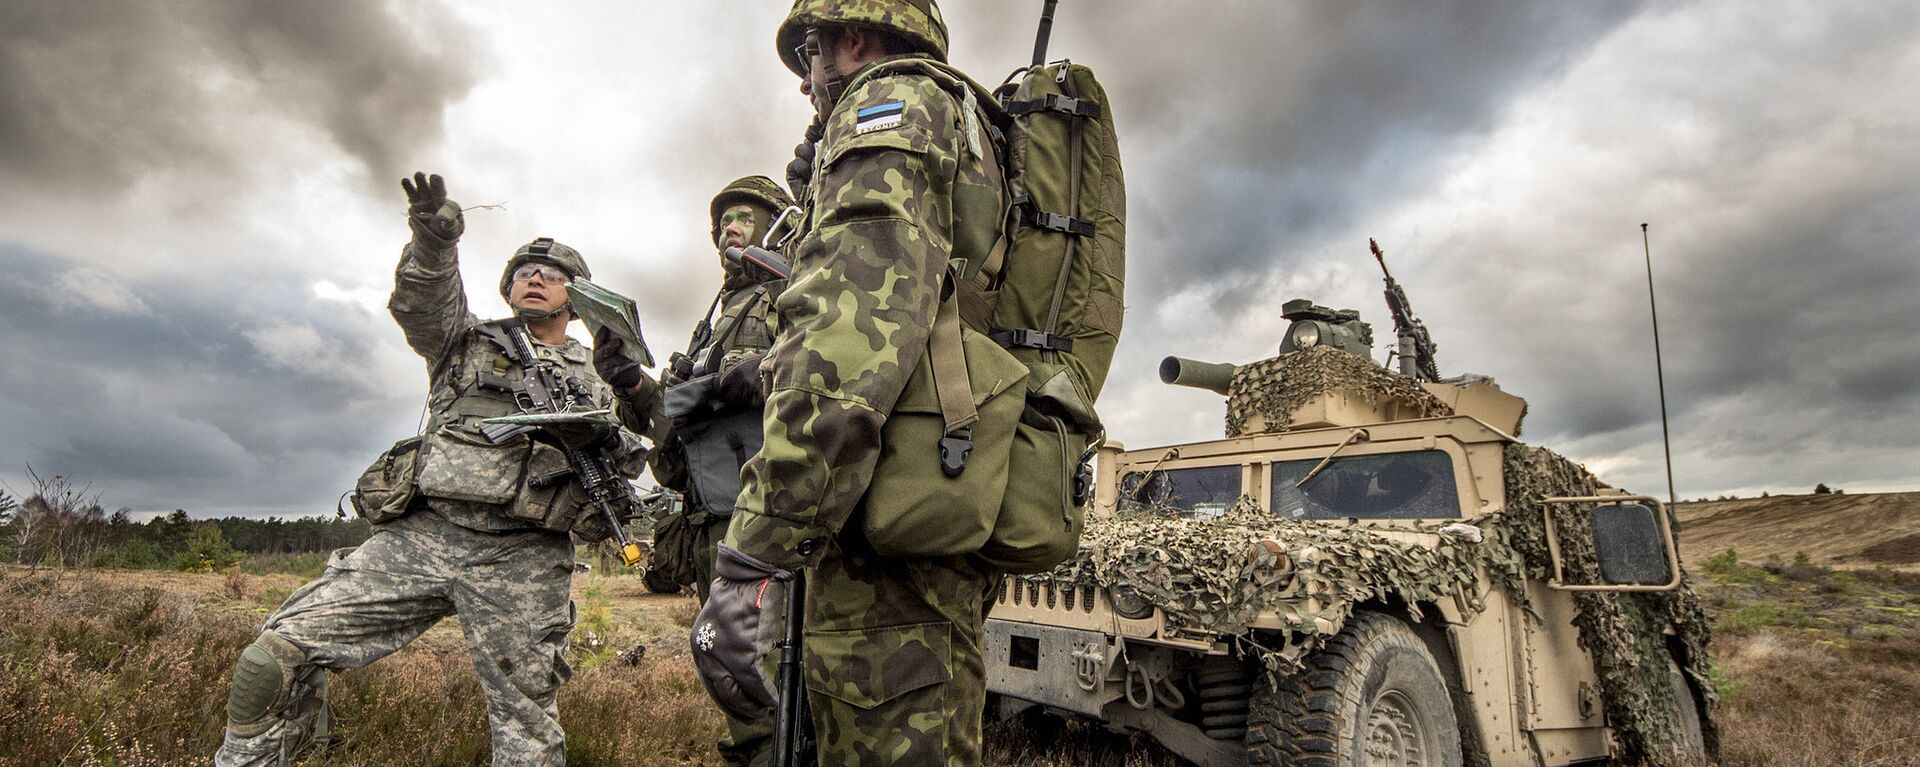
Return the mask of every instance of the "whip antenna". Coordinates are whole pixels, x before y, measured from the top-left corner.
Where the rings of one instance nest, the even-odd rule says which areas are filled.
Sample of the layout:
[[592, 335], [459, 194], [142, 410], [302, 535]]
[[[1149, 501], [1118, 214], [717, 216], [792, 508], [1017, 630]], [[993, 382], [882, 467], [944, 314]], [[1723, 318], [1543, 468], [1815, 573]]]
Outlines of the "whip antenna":
[[1669, 485], [1669, 506], [1677, 504], [1677, 496], [1674, 489], [1667, 404], [1664, 383], [1664, 377], [1658, 325], [1653, 276], [1648, 235], [1648, 223], [1642, 223], [1643, 243], [1647, 269], [1650, 313], [1652, 320], [1653, 335], [1662, 424], [1663, 448], [1665, 455], [1667, 484]]
[[1035, 45], [1032, 65], [1036, 67], [1044, 65], [1052, 27], [1054, 12], [1059, 0], [1045, 0], [1042, 16], [1039, 25]]

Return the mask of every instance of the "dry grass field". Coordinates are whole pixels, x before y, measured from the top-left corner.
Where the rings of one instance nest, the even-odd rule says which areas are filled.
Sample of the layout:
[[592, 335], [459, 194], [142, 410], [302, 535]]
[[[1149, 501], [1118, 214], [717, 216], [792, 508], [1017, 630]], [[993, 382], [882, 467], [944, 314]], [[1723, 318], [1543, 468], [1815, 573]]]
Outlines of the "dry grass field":
[[[283, 574], [196, 575], [142, 571], [0, 569], [0, 766], [109, 765], [128, 767], [204, 764], [219, 739], [229, 667], [265, 615], [303, 579]], [[1890, 568], [1831, 570], [1815, 557], [1726, 555], [1693, 550], [1688, 558], [1715, 622], [1714, 677], [1722, 697], [1721, 722], [1727, 767], [1920, 767], [1920, 574]], [[582, 619], [575, 635], [575, 679], [562, 689], [560, 703], [573, 765], [716, 765], [711, 743], [723, 734], [720, 720], [695, 681], [683, 635], [695, 611], [691, 597], [648, 595], [634, 577], [582, 577], [575, 584]], [[333, 688], [337, 723], [332, 750], [306, 765], [482, 765], [489, 754], [479, 691], [456, 626], [445, 623], [414, 646], [368, 669], [340, 675]], [[989, 730], [989, 765], [1179, 765], [1153, 744], [1041, 721], [996, 725]], [[640, 644], [647, 650], [631, 662], [621, 654]]]

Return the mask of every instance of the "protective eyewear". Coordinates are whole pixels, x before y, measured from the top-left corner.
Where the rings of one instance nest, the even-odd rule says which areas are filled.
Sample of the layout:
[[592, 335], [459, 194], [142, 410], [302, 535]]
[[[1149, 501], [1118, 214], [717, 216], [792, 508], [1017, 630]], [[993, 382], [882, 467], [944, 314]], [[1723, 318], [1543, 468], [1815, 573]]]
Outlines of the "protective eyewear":
[[529, 263], [521, 266], [512, 273], [512, 280], [517, 282], [531, 280], [537, 275], [549, 283], [566, 283], [572, 280], [564, 271], [548, 265], [535, 263]]

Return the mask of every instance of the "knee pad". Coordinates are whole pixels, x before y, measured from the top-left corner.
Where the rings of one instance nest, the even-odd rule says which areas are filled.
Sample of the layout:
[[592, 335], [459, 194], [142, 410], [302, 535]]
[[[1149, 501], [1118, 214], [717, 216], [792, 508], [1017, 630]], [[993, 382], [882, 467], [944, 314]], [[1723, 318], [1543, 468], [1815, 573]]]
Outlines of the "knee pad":
[[293, 687], [306, 661], [306, 653], [276, 632], [265, 631], [243, 651], [235, 667], [228, 705], [229, 729], [240, 735], [257, 734], [271, 726], [274, 714], [284, 710], [292, 696]]

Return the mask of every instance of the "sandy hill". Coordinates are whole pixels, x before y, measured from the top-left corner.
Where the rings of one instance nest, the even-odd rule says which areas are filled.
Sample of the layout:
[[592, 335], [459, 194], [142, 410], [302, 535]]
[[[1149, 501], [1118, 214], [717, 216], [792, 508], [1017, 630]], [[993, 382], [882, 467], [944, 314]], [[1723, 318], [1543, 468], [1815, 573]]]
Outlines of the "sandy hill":
[[1675, 508], [1680, 525], [1681, 558], [1690, 565], [1731, 548], [1737, 551], [1741, 560], [1758, 563], [1774, 556], [1789, 563], [1802, 551], [1816, 564], [1841, 567], [1887, 566], [1920, 571], [1920, 492], [1872, 494], [1822, 494], [1681, 503]]

